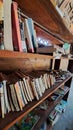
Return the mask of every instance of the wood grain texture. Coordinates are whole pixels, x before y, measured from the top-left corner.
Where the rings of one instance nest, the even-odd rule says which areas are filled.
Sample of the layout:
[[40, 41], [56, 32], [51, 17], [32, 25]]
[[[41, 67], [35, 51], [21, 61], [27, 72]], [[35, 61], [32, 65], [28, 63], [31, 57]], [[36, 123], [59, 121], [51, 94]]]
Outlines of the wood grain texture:
[[12, 71], [20, 69], [27, 71], [37, 70], [50, 68], [50, 65], [51, 59], [54, 57], [50, 56], [43, 55], [28, 53], [17, 52], [9, 51], [2, 51], [1, 49], [0, 54], [0, 71]]
[[35, 21], [39, 23], [47, 29], [45, 30], [47, 30], [57, 37], [67, 42], [68, 42], [72, 43], [73, 39], [73, 36], [68, 30], [64, 24], [62, 19], [58, 13], [55, 8], [49, 0], [29, 0], [31, 1], [27, 0], [16, 0], [14, 1], [18, 2], [19, 6], [22, 10], [24, 13], [25, 14], [30, 17]]

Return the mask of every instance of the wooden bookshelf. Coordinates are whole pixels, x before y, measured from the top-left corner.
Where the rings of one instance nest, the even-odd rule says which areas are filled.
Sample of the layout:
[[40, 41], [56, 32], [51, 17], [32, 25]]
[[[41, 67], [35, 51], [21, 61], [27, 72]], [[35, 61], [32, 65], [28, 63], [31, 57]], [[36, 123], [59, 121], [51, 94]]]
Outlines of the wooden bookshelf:
[[64, 82], [67, 82], [71, 77], [70, 75], [69, 77], [65, 79], [65, 80], [61, 82], [56, 84], [49, 89], [45, 91], [45, 92], [42, 97], [42, 99], [41, 97], [39, 101], [35, 100], [31, 102], [30, 102], [26, 105], [22, 111], [18, 112], [11, 112], [7, 114], [6, 115], [4, 119], [0, 118], [0, 130], [6, 130], [12, 126], [17, 122], [20, 120], [31, 111], [39, 105], [47, 98], [60, 87], [64, 84], [66, 83]]
[[45, 121], [47, 118], [47, 117], [50, 113], [55, 107], [62, 99], [69, 91], [71, 89], [69, 89], [64, 93], [65, 94], [61, 96], [55, 101], [50, 102], [47, 110], [45, 110], [39, 109], [38, 116], [39, 114], [40, 118], [38, 122], [34, 127], [33, 130], [39, 130], [41, 126]]

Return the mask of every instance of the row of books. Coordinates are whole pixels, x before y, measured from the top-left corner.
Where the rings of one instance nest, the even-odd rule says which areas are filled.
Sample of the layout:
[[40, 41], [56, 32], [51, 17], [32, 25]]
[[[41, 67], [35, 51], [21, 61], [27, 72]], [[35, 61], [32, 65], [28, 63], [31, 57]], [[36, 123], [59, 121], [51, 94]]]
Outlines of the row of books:
[[38, 100], [42, 97], [46, 89], [49, 89], [55, 82], [55, 77], [53, 75], [46, 73], [33, 72], [28, 74], [28, 73], [26, 74], [22, 72], [19, 71], [9, 75], [6, 75], [1, 73], [0, 76], [0, 92], [1, 96], [0, 97], [2, 118], [4, 118], [5, 114], [10, 112], [11, 111], [19, 111], [23, 110], [23, 109], [28, 102], [32, 102], [35, 98]]
[[[4, 2], [0, 4], [1, 5], [0, 9], [0, 12], [2, 12], [1, 9], [4, 10], [4, 19], [1, 20], [1, 18], [0, 21], [2, 21], [3, 24], [0, 23], [0, 34], [1, 32], [0, 40], [0, 46], [4, 44], [4, 46], [2, 47], [0, 47], [0, 49], [10, 50], [14, 51], [13, 50], [17, 51], [26, 52], [32, 52], [32, 53], [36, 51], [36, 49], [38, 46], [36, 38], [36, 32], [34, 28], [34, 23], [32, 19], [30, 18], [26, 18], [28, 19], [24, 18], [24, 20], [21, 15], [21, 11], [18, 7], [18, 6], [17, 2], [12, 1], [14, 2], [11, 1], [13, 0], [10, 0], [10, 3], [8, 0], [6, 1], [1, 1]], [[1, 8], [2, 6], [5, 8]], [[3, 31], [5, 32], [2, 33], [2, 31]], [[8, 7], [9, 5], [9, 9]], [[4, 33], [4, 37], [3, 35]]]

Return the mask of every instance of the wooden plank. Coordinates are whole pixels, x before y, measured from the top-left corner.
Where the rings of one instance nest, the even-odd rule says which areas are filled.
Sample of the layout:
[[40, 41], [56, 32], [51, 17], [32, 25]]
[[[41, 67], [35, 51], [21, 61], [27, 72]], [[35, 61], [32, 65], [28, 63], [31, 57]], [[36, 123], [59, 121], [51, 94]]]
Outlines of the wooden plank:
[[40, 53], [45, 54], [53, 53], [53, 52], [57, 50], [52, 46], [46, 46], [48, 47], [43, 47], [37, 48], [37, 53], [42, 54]]
[[28, 53], [17, 52], [9, 51], [2, 51], [1, 49], [0, 54], [0, 71], [12, 71], [20, 69], [27, 71], [37, 70], [50, 68], [50, 65], [51, 59], [54, 57], [50, 56], [43, 55]]

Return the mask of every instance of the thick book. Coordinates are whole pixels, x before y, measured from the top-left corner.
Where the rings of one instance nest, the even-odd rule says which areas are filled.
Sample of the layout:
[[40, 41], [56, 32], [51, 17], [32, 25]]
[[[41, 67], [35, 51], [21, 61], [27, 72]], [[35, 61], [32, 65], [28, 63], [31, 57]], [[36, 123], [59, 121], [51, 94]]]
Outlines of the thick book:
[[9, 50], [13, 51], [13, 47], [12, 36], [12, 29], [11, 25], [12, 27], [11, 20], [11, 6], [12, 0], [5, 0], [3, 1], [4, 7], [4, 46], [5, 50]]
[[21, 40], [20, 29], [18, 15], [18, 11], [17, 7], [18, 9], [18, 4], [16, 2], [12, 2], [11, 10], [12, 20], [12, 36], [14, 49], [16, 51], [21, 51], [22, 53], [22, 45]]

